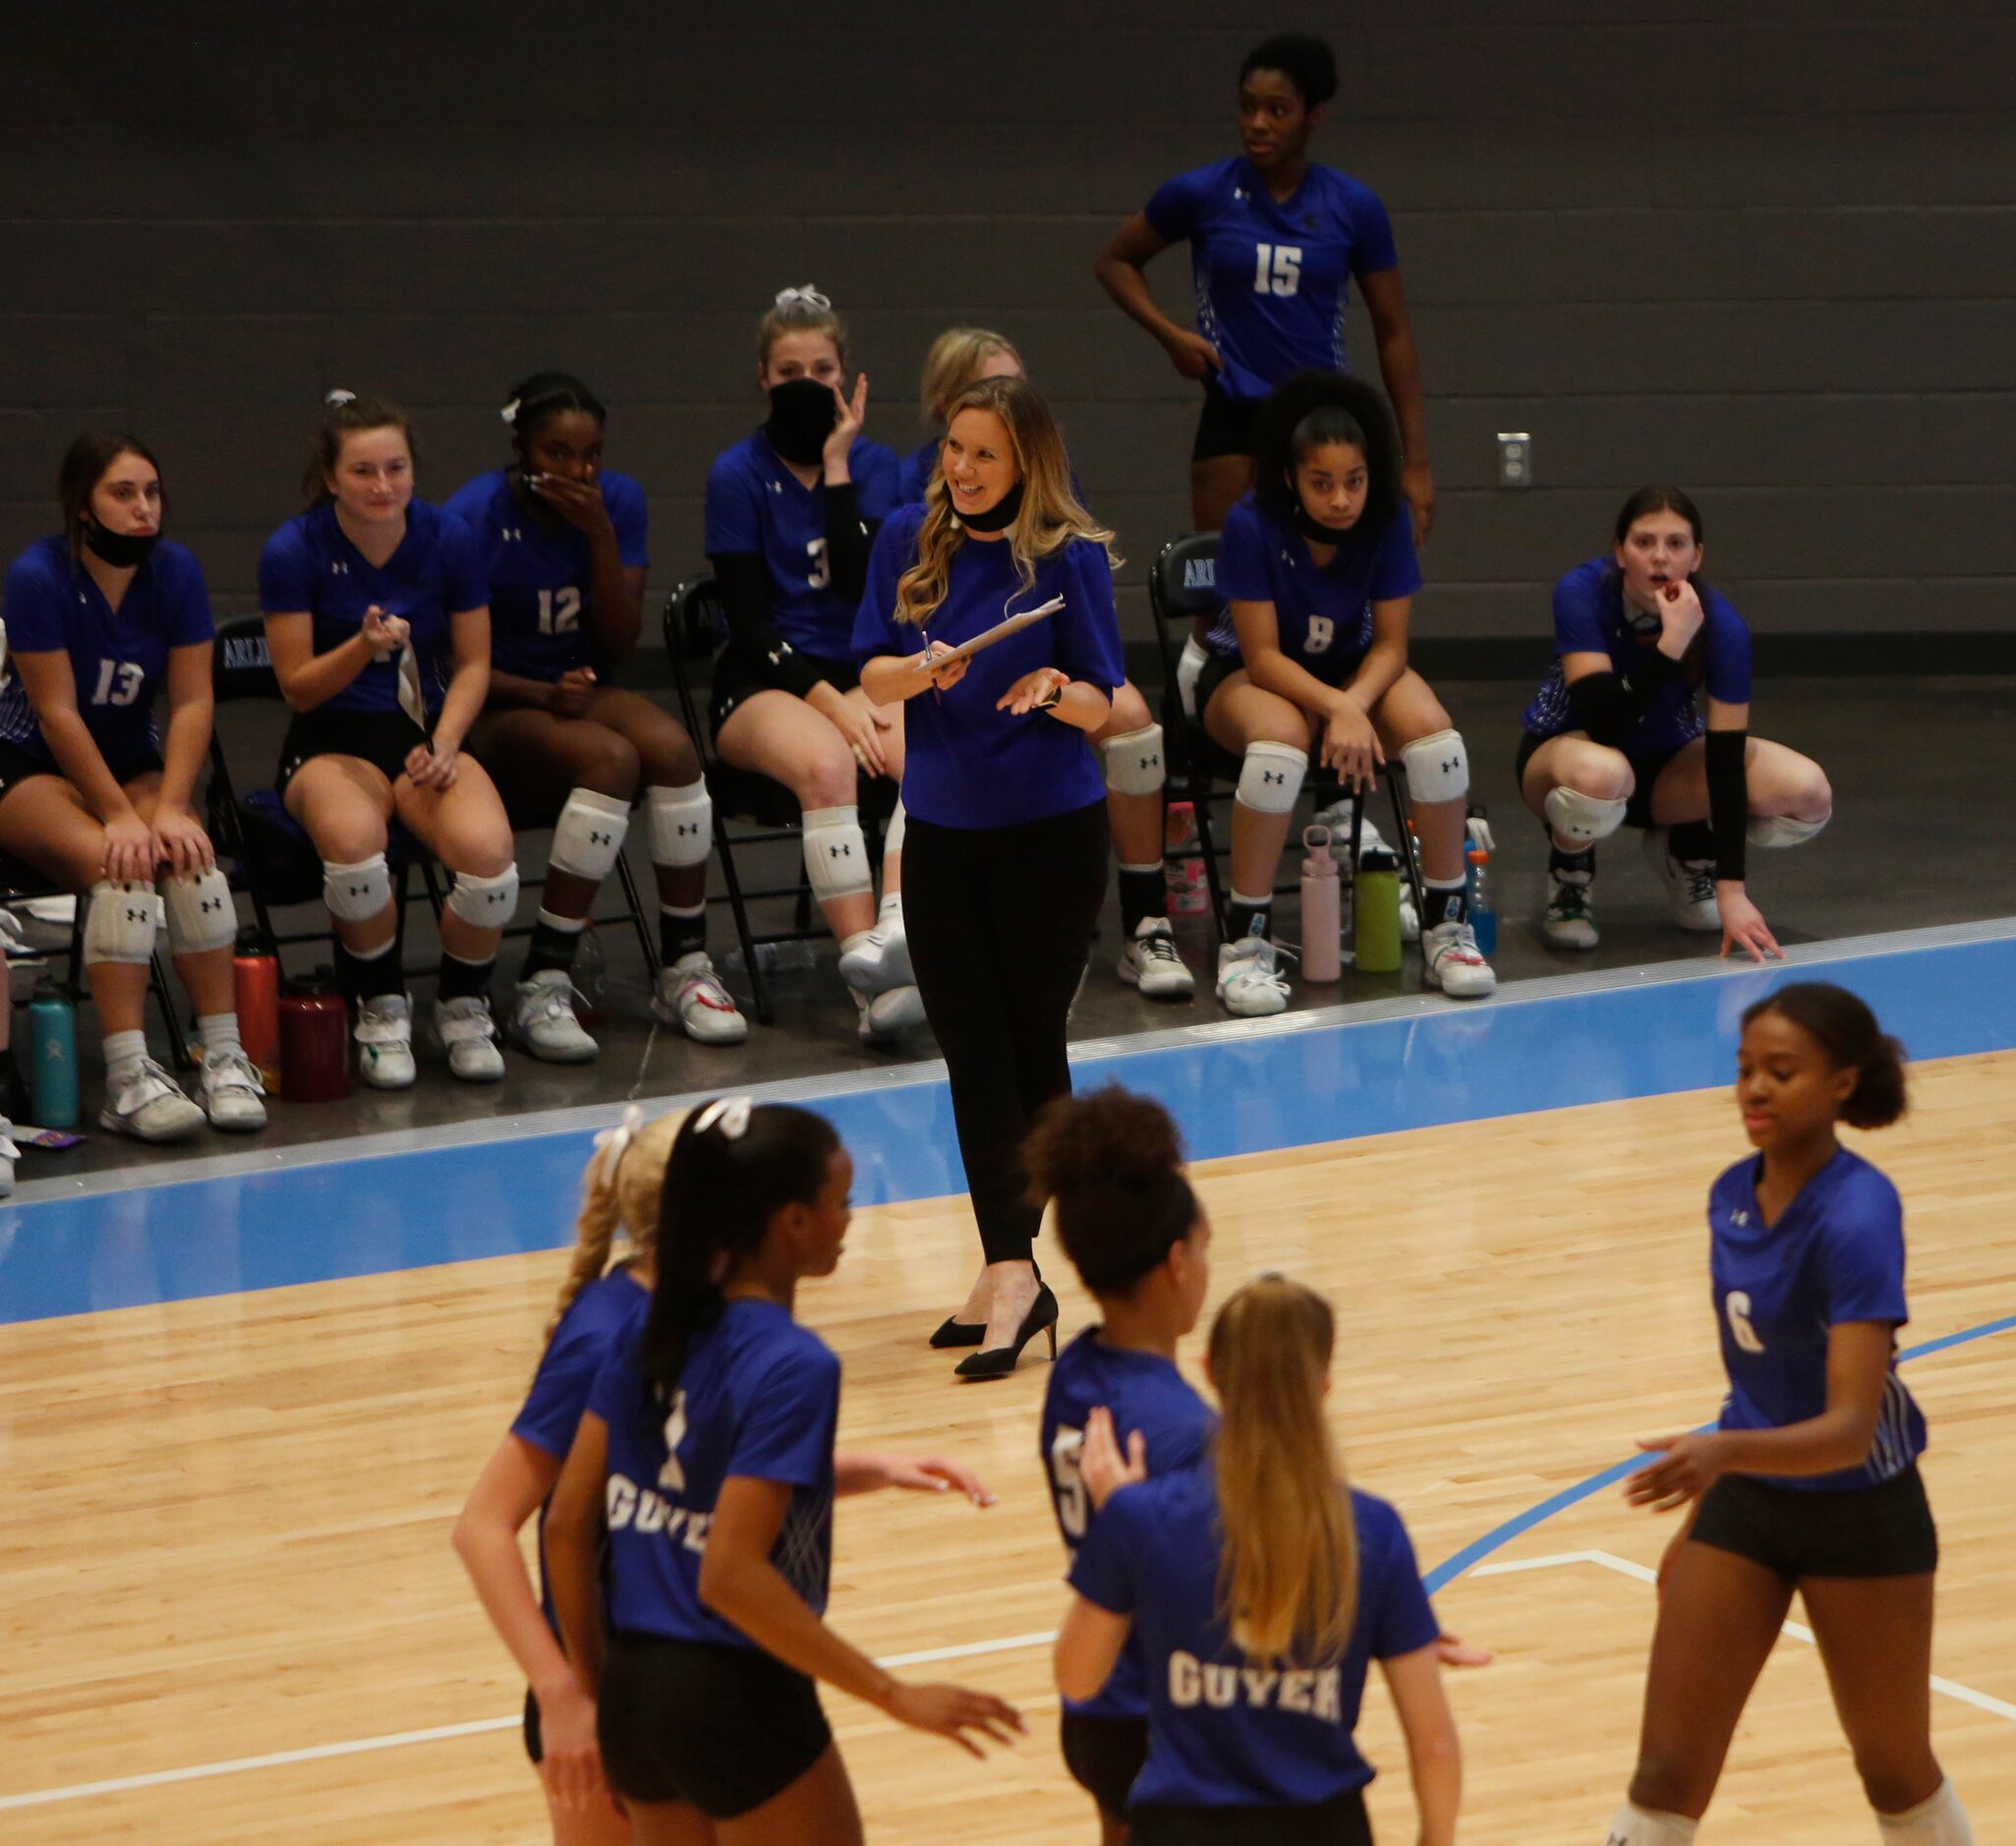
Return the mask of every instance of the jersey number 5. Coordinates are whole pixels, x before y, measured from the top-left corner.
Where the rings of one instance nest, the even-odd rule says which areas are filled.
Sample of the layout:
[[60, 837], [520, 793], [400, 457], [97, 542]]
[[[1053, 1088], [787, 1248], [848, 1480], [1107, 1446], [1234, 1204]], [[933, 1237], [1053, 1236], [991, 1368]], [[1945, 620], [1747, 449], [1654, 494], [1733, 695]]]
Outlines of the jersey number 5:
[[663, 1439], [668, 1452], [666, 1461], [659, 1472], [658, 1486], [676, 1493], [684, 1491], [687, 1482], [676, 1452], [687, 1434], [686, 1394], [681, 1390], [676, 1393], [662, 1431]]
[[572, 632], [577, 630], [582, 600], [580, 590], [574, 586], [566, 586], [556, 591], [542, 588], [539, 592], [539, 632], [548, 636]]
[[1731, 1291], [1726, 1298], [1725, 1307], [1732, 1336], [1740, 1350], [1751, 1355], [1761, 1355], [1767, 1350], [1755, 1330], [1750, 1318], [1752, 1307], [1751, 1298], [1744, 1291]]
[[1082, 1429], [1060, 1426], [1053, 1439], [1050, 1458], [1059, 1521], [1067, 1537], [1074, 1541], [1083, 1538], [1087, 1529], [1089, 1508], [1088, 1496], [1078, 1470], [1084, 1437]]
[[1256, 265], [1253, 286], [1254, 292], [1286, 298], [1296, 295], [1303, 253], [1301, 247], [1263, 244], [1256, 245]]
[[145, 677], [144, 667], [136, 663], [101, 659], [99, 675], [89, 703], [95, 706], [127, 707], [134, 704], [142, 690]]

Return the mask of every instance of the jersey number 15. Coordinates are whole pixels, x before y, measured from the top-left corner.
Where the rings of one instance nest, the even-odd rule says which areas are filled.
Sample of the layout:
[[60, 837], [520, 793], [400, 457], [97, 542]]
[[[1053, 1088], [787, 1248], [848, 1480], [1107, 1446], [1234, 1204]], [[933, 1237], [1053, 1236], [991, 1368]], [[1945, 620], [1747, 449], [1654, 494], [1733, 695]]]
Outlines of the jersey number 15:
[[1303, 252], [1301, 247], [1261, 244], [1256, 245], [1256, 264], [1253, 285], [1254, 292], [1283, 298], [1295, 296], [1297, 292]]

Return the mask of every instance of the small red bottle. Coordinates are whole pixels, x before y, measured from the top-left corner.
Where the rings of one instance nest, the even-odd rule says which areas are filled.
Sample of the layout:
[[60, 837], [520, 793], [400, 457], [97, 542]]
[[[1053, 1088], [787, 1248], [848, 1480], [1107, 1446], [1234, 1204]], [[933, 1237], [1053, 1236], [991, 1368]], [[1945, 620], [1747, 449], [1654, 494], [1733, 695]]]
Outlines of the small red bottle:
[[278, 1000], [281, 1095], [288, 1103], [337, 1100], [350, 1095], [348, 1011], [342, 997], [312, 982], [292, 985]]

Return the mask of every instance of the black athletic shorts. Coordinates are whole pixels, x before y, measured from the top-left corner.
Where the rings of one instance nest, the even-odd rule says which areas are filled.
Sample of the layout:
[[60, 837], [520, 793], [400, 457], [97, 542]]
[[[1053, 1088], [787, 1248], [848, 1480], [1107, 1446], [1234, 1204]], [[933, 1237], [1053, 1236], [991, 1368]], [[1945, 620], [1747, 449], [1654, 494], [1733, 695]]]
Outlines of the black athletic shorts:
[[297, 715], [290, 724], [283, 743], [275, 786], [283, 792], [293, 777], [308, 760], [324, 755], [346, 755], [368, 762], [393, 780], [404, 771], [406, 758], [417, 744], [427, 744], [427, 733], [402, 710], [387, 712], [331, 712], [324, 708]]
[[611, 1636], [598, 1703], [600, 1744], [608, 1784], [623, 1798], [644, 1803], [686, 1802], [713, 1819], [733, 1818], [776, 1797], [807, 1772], [833, 1740], [812, 1681], [758, 1649], [696, 1644], [619, 1630]]
[[[1634, 790], [1627, 802], [1624, 824], [1639, 829], [1648, 829], [1653, 825], [1650, 808], [1652, 788], [1660, 775], [1686, 745], [1671, 749], [1641, 754], [1625, 753], [1634, 773]], [[1523, 731], [1515, 762], [1515, 780], [1523, 791], [1525, 774], [1534, 754], [1549, 738], [1540, 738]]]
[[1372, 1846], [1372, 1835], [1361, 1792], [1354, 1790], [1322, 1804], [1308, 1807], [1193, 1809], [1138, 1806], [1130, 1811], [1131, 1846]]
[[[751, 663], [735, 647], [728, 647], [715, 660], [709, 708], [710, 734], [718, 738], [721, 726], [738, 705], [760, 691], [779, 688], [764, 663]], [[802, 655], [836, 689], [847, 692], [859, 683], [859, 671], [856, 663]]]
[[[0, 790], [10, 789], [19, 783], [37, 776], [64, 777], [64, 772], [55, 764], [37, 758], [11, 741], [0, 739]], [[144, 774], [162, 771], [164, 765], [158, 750], [150, 749], [130, 762], [106, 764], [116, 781], [123, 784]]]
[[1229, 455], [1251, 456], [1256, 417], [1263, 399], [1237, 399], [1226, 394], [1215, 378], [1207, 381], [1191, 456], [1194, 463]]
[[1792, 1581], [1808, 1578], [1881, 1578], [1924, 1575], [1935, 1572], [1938, 1554], [1937, 1532], [1916, 1464], [1876, 1487], [1830, 1491], [1805, 1491], [1778, 1486], [1747, 1475], [1722, 1475], [1703, 1498], [1691, 1533], [1693, 1540], [1741, 1555]]
[[1146, 1759], [1148, 1741], [1147, 1719], [1103, 1718], [1084, 1715], [1066, 1709], [1061, 1718], [1061, 1745], [1065, 1763], [1072, 1778], [1093, 1797], [1101, 1812], [1117, 1821], [1125, 1819], [1128, 1794]]

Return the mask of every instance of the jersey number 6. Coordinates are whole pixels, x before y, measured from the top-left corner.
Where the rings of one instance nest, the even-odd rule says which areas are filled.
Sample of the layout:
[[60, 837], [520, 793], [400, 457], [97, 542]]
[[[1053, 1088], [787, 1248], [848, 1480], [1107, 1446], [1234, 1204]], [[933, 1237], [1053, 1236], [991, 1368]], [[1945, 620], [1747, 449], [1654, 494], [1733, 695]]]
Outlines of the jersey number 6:
[[1753, 1355], [1762, 1355], [1767, 1349], [1755, 1330], [1750, 1318], [1752, 1307], [1751, 1298], [1744, 1291], [1731, 1291], [1726, 1298], [1725, 1309], [1729, 1322], [1732, 1336], [1740, 1350]]

